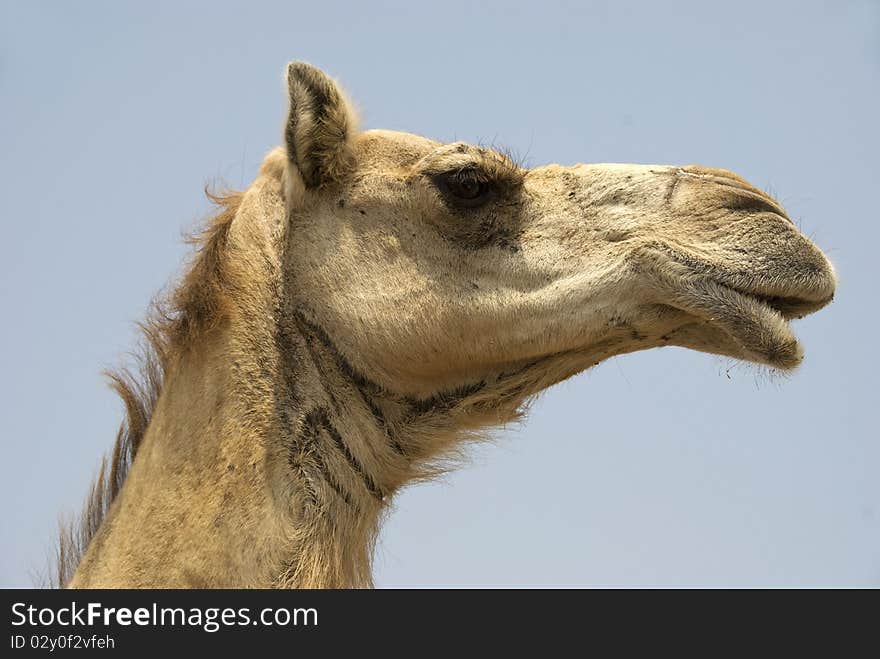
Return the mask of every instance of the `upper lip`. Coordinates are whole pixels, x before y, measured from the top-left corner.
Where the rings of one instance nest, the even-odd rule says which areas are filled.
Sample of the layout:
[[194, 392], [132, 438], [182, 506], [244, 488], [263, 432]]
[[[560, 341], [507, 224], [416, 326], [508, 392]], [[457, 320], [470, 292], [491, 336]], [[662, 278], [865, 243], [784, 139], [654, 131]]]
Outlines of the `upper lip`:
[[801, 318], [826, 306], [833, 300], [836, 283], [833, 271], [829, 263], [827, 271], [821, 271], [814, 268], [804, 274], [798, 283], [793, 284], [759, 276], [752, 278], [743, 278], [734, 276], [707, 262], [689, 255], [667, 245], [658, 245], [664, 253], [693, 272], [747, 297], [754, 298], [780, 313], [786, 320]]

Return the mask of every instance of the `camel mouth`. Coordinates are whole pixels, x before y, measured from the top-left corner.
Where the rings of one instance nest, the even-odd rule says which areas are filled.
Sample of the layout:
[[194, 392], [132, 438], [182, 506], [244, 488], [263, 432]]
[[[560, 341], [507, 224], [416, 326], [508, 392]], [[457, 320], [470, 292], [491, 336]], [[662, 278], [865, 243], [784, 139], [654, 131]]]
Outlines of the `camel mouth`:
[[834, 293], [814, 294], [812, 290], [800, 295], [774, 295], [759, 291], [768, 289], [759, 285], [745, 289], [710, 279], [688, 283], [676, 291], [674, 306], [698, 318], [704, 323], [721, 331], [719, 336], [724, 337], [718, 351], [746, 360], [767, 365], [782, 370], [795, 369], [803, 359], [803, 349], [788, 321], [801, 318], [822, 308], [831, 302]]
[[803, 359], [803, 350], [789, 323], [821, 309], [833, 300], [836, 284], [836, 277], [833, 266], [817, 249], [808, 251], [790, 260], [778, 273], [750, 276], [696, 259], [678, 250], [664, 247], [664, 254], [686, 270], [677, 277], [655, 271], [655, 285], [659, 286], [664, 302], [701, 321], [679, 335], [684, 346], [719, 353], [785, 370], [795, 369]]

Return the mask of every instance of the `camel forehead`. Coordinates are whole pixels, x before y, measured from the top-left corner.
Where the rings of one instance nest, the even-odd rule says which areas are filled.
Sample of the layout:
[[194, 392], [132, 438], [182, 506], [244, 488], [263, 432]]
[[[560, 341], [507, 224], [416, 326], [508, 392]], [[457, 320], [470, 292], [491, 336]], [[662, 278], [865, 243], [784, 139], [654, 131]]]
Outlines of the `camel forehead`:
[[443, 143], [415, 134], [398, 131], [374, 129], [361, 133], [356, 137], [354, 145], [359, 161], [363, 164], [369, 163], [374, 166], [388, 165], [394, 167], [406, 166], [414, 164], [438, 148]]

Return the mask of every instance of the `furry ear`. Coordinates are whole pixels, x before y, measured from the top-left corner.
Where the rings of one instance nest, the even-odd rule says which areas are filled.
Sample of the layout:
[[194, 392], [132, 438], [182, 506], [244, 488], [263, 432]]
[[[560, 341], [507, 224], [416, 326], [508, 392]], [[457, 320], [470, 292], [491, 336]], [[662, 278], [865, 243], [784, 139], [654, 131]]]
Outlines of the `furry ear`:
[[338, 179], [354, 165], [354, 158], [350, 140], [356, 129], [356, 117], [342, 91], [332, 79], [315, 67], [304, 62], [293, 62], [288, 65], [287, 77], [290, 105], [285, 131], [285, 143], [289, 161], [299, 172], [306, 188], [316, 188]]

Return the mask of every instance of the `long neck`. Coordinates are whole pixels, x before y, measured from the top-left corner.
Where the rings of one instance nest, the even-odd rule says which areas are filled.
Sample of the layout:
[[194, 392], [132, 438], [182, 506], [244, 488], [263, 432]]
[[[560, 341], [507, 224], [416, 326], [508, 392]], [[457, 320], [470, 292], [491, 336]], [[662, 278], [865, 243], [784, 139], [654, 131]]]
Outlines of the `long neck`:
[[381, 513], [395, 490], [408, 478], [409, 460], [391, 430], [403, 409], [349, 370], [325, 333], [301, 319], [276, 330], [274, 346], [244, 345], [230, 324], [218, 329], [168, 369], [163, 390], [131, 471], [104, 524], [91, 544], [70, 585], [74, 587], [160, 586], [165, 587], [343, 587], [371, 585], [370, 560]]

